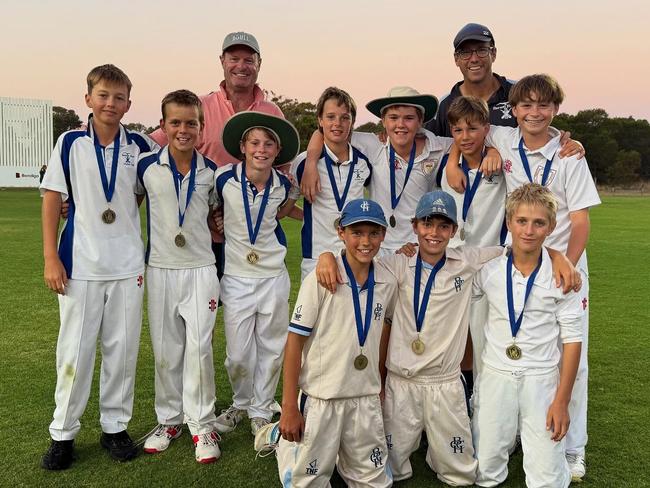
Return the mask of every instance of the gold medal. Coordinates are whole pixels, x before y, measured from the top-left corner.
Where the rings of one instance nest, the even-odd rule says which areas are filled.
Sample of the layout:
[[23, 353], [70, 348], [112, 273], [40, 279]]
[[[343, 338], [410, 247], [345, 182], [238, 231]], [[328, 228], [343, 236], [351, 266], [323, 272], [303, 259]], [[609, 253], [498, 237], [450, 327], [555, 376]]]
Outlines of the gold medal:
[[358, 370], [362, 370], [366, 368], [368, 364], [368, 360], [366, 356], [362, 353], [355, 357], [354, 362], [354, 367]]
[[181, 233], [180, 233], [175, 236], [174, 241], [175, 245], [180, 248], [184, 247], [186, 244], [186, 240], [183, 234]]
[[102, 213], [101, 217], [103, 222], [107, 224], [112, 224], [116, 219], [116, 214], [112, 209], [108, 208]]
[[396, 225], [396, 220], [394, 216], [395, 215], [391, 215], [389, 219], [389, 223], [392, 228], [394, 228]]
[[464, 241], [466, 237], [466, 233], [464, 227], [462, 227], [460, 231], [460, 238], [463, 242]]
[[417, 339], [412, 342], [411, 346], [412, 350], [415, 354], [420, 355], [424, 353], [425, 349], [425, 345], [423, 341], [418, 337]]
[[253, 250], [252, 250], [247, 254], [246, 258], [249, 263], [254, 265], [254, 264], [258, 263], [259, 259], [259, 255]]
[[512, 344], [506, 348], [506, 355], [509, 359], [514, 360], [518, 360], [520, 359], [522, 355], [522, 351], [521, 350], [515, 343]]

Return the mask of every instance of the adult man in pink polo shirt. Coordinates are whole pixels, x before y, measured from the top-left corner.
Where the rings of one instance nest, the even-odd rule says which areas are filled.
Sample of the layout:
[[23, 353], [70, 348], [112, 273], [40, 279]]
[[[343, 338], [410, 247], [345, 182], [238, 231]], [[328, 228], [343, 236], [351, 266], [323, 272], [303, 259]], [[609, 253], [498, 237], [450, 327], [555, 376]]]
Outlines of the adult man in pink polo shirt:
[[[224, 79], [217, 90], [201, 97], [205, 120], [205, 128], [202, 135], [202, 139], [196, 147], [199, 151], [220, 166], [229, 163], [235, 163], [240, 162], [225, 150], [221, 138], [222, 131], [226, 121], [237, 112], [248, 111], [258, 111], [277, 116], [285, 117], [278, 106], [266, 100], [264, 92], [256, 83], [261, 63], [259, 44], [253, 35], [243, 32], [235, 32], [227, 35], [224, 39], [220, 59], [224, 72]], [[149, 135], [162, 146], [168, 142], [163, 130], [159, 129]]]

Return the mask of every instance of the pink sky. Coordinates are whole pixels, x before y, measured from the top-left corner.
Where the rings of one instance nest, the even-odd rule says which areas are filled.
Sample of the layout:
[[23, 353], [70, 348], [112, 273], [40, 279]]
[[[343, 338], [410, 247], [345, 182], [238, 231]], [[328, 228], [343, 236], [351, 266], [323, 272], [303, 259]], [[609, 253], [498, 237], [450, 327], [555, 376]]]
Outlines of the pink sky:
[[[3, 5], [0, 96], [51, 99], [54, 104], [72, 108], [84, 119], [87, 111], [83, 101], [86, 74], [92, 66], [112, 62], [125, 70], [133, 82], [132, 108], [123, 121], [155, 125], [159, 118], [159, 101], [169, 91], [184, 87], [202, 95], [214, 89], [223, 76], [218, 57], [224, 34], [241, 29], [256, 34], [261, 46], [263, 61], [259, 81], [263, 88], [296, 99], [315, 102], [322, 89], [332, 84], [348, 90], [360, 106], [377, 97], [383, 96], [392, 85], [406, 85], [442, 97], [461, 76], [452, 59], [452, 38], [466, 22], [479, 22], [492, 28], [498, 50], [494, 71], [513, 79], [537, 72], [547, 72], [557, 78], [567, 94], [561, 110], [572, 114], [584, 108], [603, 108], [611, 115], [650, 119], [650, 97], [648, 93], [650, 46], [642, 35], [647, 33], [650, 6], [643, 0], [589, 1], [452, 2], [456, 8], [428, 0], [397, 2], [370, 0], [315, 2], [249, 0], [245, 2], [185, 1], [115, 1], [109, 2], [24, 0]], [[359, 122], [375, 119], [365, 109], [360, 111]]]

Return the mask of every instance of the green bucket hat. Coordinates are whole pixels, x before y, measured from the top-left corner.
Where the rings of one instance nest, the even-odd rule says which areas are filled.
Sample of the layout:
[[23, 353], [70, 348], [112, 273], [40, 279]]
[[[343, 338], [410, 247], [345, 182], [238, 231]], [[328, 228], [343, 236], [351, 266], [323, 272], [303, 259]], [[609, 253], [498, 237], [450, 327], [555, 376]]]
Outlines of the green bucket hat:
[[300, 143], [299, 134], [293, 125], [285, 119], [264, 113], [252, 111], [244, 111], [233, 115], [225, 124], [222, 134], [222, 138], [223, 144], [228, 153], [237, 158], [241, 157], [240, 143], [247, 131], [256, 128], [262, 128], [267, 129], [274, 133], [278, 138], [281, 149], [273, 164], [275, 166], [281, 165], [291, 161], [295, 158], [299, 151]]
[[413, 106], [419, 109], [423, 114], [423, 122], [427, 122], [435, 117], [438, 107], [438, 101], [436, 97], [431, 95], [422, 95], [413, 88], [405, 86], [398, 86], [390, 89], [387, 97], [378, 98], [367, 103], [366, 108], [377, 117], [381, 118], [384, 110], [391, 106], [400, 105]]

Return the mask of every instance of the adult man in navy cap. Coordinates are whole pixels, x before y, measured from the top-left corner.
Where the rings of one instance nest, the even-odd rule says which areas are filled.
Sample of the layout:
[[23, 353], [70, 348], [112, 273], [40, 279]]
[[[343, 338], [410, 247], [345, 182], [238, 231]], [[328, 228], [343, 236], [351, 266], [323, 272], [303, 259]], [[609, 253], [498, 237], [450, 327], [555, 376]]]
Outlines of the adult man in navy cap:
[[463, 80], [455, 84], [449, 94], [441, 100], [439, 110], [436, 118], [427, 123], [425, 127], [439, 136], [452, 137], [447, 119], [447, 110], [454, 99], [460, 96], [474, 96], [487, 102], [490, 114], [490, 123], [494, 125], [516, 127], [517, 123], [515, 118], [512, 114], [508, 99], [509, 92], [514, 83], [499, 75], [492, 72], [492, 64], [496, 59], [497, 51], [493, 35], [487, 27], [474, 23], [469, 23], [460, 30], [454, 39], [454, 60], [463, 75]]

